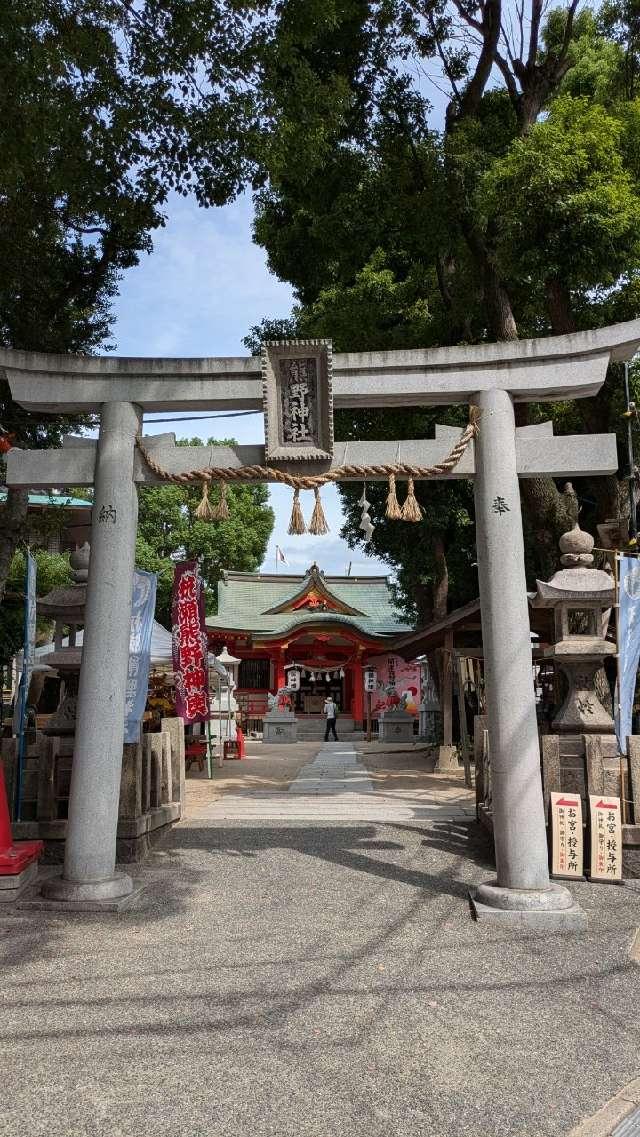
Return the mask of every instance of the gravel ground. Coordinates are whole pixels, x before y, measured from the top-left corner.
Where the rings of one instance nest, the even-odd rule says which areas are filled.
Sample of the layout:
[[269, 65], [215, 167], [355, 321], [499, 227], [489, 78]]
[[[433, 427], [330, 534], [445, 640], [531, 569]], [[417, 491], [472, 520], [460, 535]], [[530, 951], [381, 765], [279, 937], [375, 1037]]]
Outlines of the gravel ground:
[[627, 953], [640, 917], [640, 892], [631, 887], [571, 885], [589, 915], [589, 930], [580, 936], [524, 937], [471, 923], [466, 898], [467, 885], [490, 874], [489, 849], [474, 823], [229, 825], [188, 822], [176, 827], [167, 846], [136, 872], [146, 886], [135, 907], [118, 916], [70, 916], [26, 909], [0, 915], [2, 942], [2, 1104], [0, 1134], [34, 1137], [245, 1137], [460, 1137], [561, 1136], [639, 1073], [640, 974]]

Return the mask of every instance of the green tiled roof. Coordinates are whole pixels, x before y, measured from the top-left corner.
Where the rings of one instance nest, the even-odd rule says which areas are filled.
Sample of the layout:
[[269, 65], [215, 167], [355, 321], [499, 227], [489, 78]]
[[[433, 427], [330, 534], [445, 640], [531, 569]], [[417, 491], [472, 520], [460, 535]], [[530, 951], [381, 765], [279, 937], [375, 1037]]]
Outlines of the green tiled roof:
[[[94, 502], [60, 494], [52, 494], [31, 492], [28, 496], [28, 505], [39, 505], [57, 507], [80, 508], [92, 508]], [[0, 489], [0, 502], [6, 500], [7, 493], [6, 489]]]
[[262, 635], [282, 635], [303, 624], [323, 623], [349, 625], [370, 636], [389, 636], [408, 631], [408, 626], [394, 608], [391, 591], [386, 577], [321, 577], [325, 587], [338, 600], [361, 612], [361, 616], [348, 615], [329, 611], [302, 610], [268, 614], [269, 610], [297, 596], [310, 576], [242, 573], [228, 572], [218, 584], [218, 614], [207, 619], [207, 625], [213, 629], [246, 631]]

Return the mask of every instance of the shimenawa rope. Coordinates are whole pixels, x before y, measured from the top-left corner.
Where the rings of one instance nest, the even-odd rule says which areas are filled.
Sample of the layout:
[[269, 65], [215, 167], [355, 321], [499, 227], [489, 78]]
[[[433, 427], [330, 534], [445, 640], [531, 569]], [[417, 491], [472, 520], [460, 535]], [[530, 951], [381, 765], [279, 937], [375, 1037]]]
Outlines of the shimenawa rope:
[[[400, 462], [362, 466], [347, 464], [316, 474], [294, 474], [270, 466], [250, 465], [235, 468], [210, 466], [181, 473], [170, 472], [156, 462], [144, 445], [141, 434], [137, 435], [136, 442], [138, 449], [148, 468], [162, 480], [181, 485], [201, 483], [203, 490], [203, 507], [199, 515], [206, 517], [212, 514], [228, 516], [226, 497], [227, 484], [236, 481], [252, 481], [273, 482], [289, 485], [294, 491], [294, 513], [290, 532], [301, 533], [306, 531], [299, 501], [299, 491], [312, 489], [316, 492], [315, 523], [310, 532], [326, 532], [318, 491], [324, 485], [346, 479], [371, 479], [385, 477], [389, 479], [389, 495], [387, 501], [387, 516], [397, 520], [399, 512], [403, 520], [421, 520], [422, 512], [416, 499], [413, 485], [414, 479], [426, 479], [448, 473], [456, 467], [470, 444], [479, 432], [480, 409], [472, 405], [469, 409], [469, 421], [456, 444], [442, 461], [431, 466], [418, 466]], [[407, 497], [401, 512], [395, 495], [395, 480], [398, 476], [409, 479]], [[220, 500], [217, 507], [212, 510], [208, 500], [208, 486], [214, 480], [220, 482]]]

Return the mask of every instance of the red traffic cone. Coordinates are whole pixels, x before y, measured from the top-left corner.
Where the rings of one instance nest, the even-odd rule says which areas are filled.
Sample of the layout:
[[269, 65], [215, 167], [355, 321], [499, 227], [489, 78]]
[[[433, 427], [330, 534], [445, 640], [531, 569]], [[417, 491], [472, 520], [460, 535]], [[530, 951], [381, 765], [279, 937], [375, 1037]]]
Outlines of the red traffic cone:
[[14, 844], [12, 838], [11, 825], [6, 790], [3, 765], [0, 760], [0, 877], [17, 876], [23, 873], [26, 868], [38, 859], [43, 850], [43, 842], [39, 840], [35, 841], [25, 841]]

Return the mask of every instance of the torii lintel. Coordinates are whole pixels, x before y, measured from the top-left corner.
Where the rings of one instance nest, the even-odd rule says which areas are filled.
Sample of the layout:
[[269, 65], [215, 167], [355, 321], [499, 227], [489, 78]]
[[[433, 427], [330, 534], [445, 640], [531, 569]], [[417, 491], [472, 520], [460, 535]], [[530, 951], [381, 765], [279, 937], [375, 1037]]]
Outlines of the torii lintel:
[[[468, 402], [481, 391], [506, 390], [519, 402], [588, 397], [598, 393], [610, 361], [631, 358], [640, 345], [640, 319], [608, 327], [561, 336], [453, 347], [334, 354], [333, 359], [333, 396], [335, 408], [440, 405]], [[14, 399], [27, 410], [54, 413], [97, 412], [105, 402], [132, 401], [144, 411], [230, 409], [262, 410], [263, 402], [260, 357], [204, 358], [128, 358], [112, 356], [53, 355], [4, 349], [0, 353], [0, 368], [5, 372]]]

